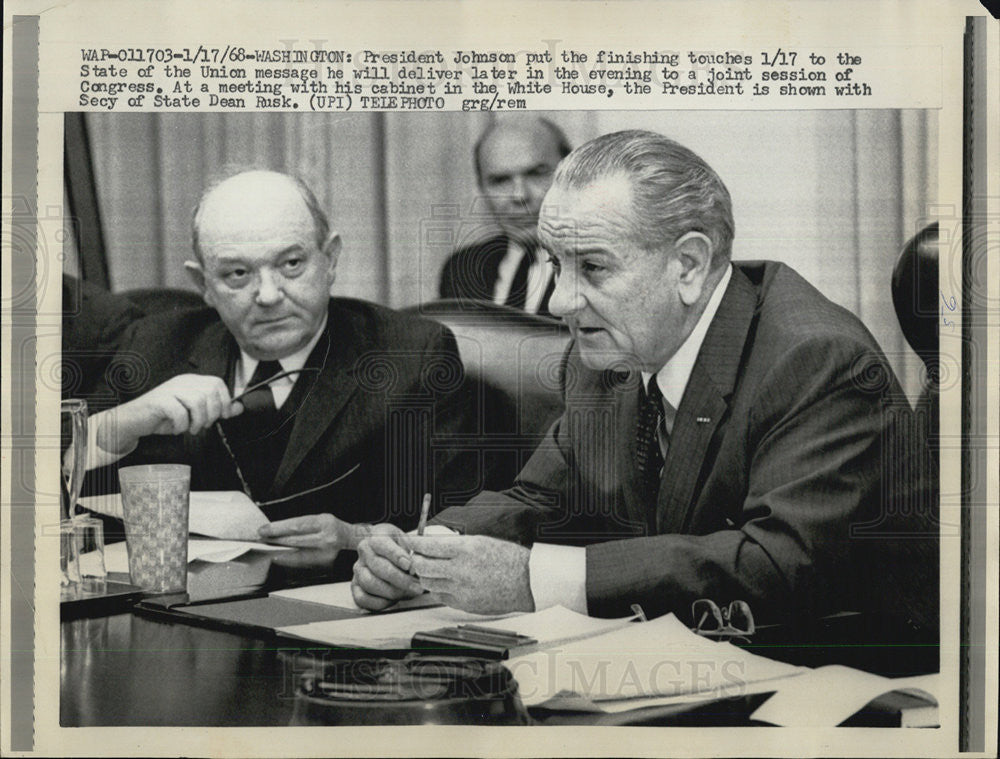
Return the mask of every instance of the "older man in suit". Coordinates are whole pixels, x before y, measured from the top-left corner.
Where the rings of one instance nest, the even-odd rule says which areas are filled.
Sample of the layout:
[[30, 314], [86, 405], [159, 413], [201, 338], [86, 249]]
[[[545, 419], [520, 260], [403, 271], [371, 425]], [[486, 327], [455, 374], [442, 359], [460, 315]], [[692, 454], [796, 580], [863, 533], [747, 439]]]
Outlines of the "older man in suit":
[[156, 315], [136, 322], [123, 339], [119, 362], [132, 358], [136, 371], [116, 388], [121, 404], [93, 420], [97, 446], [92, 464], [170, 462], [192, 464], [192, 488], [212, 490], [243, 489], [273, 520], [261, 536], [285, 544], [324, 548], [354, 546], [368, 523], [389, 520], [406, 527], [415, 524], [424, 491], [446, 497], [450, 490], [467, 493], [477, 474], [450, 443], [471, 427], [471, 407], [454, 337], [443, 327], [366, 302], [330, 297], [341, 243], [307, 187], [289, 175], [254, 170], [233, 176], [205, 192], [193, 219], [195, 259], [185, 264], [209, 308]]
[[537, 240], [538, 212], [558, 162], [570, 152], [568, 140], [558, 126], [546, 119], [511, 116], [505, 120], [494, 121], [480, 136], [474, 148], [474, 160], [478, 189], [500, 231], [499, 234], [460, 248], [453, 253], [442, 269], [439, 292], [442, 298], [463, 298], [493, 302], [534, 313], [549, 314], [548, 304], [553, 288], [553, 270]]
[[744, 600], [766, 621], [788, 614], [807, 617], [866, 604], [860, 594], [873, 591], [875, 604], [888, 602], [889, 594], [878, 595], [878, 561], [891, 561], [893, 538], [866, 538], [864, 531], [896, 509], [891, 453], [908, 453], [909, 404], [876, 342], [857, 318], [825, 298], [790, 268], [775, 262], [730, 262], [734, 226], [729, 193], [715, 172], [691, 150], [652, 132], [629, 131], [602, 136], [577, 149], [561, 163], [540, 213], [540, 237], [560, 275], [549, 307], [569, 325], [574, 339], [565, 357], [562, 386], [566, 409], [510, 489], [502, 493], [483, 492], [464, 507], [446, 510], [435, 520], [452, 533], [417, 537], [383, 526], [361, 544], [354, 582], [355, 599], [368, 608], [381, 608], [422, 589], [438, 592], [450, 605], [481, 612], [529, 610], [557, 603], [596, 615], [622, 615], [639, 602], [648, 614], [686, 613], [695, 599]]

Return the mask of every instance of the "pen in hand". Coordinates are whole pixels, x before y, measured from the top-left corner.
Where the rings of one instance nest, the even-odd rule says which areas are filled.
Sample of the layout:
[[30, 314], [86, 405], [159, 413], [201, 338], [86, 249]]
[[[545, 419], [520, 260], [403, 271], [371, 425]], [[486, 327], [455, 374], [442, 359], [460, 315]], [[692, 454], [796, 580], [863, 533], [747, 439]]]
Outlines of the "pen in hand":
[[[423, 536], [424, 534], [428, 519], [431, 500], [431, 495], [429, 492], [424, 494], [417, 530], [417, 536]], [[410, 567], [409, 571], [411, 575], [415, 575], [412, 566], [412, 562], [415, 551], [411, 548], [409, 552]]]

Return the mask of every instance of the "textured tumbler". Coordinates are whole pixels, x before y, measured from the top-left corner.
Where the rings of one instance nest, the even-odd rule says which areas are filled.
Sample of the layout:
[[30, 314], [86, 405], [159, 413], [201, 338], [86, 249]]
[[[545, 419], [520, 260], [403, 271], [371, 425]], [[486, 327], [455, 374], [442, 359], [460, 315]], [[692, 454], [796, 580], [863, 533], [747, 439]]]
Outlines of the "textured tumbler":
[[124, 467], [119, 470], [131, 583], [151, 593], [177, 593], [186, 591], [190, 477], [190, 466], [161, 464]]

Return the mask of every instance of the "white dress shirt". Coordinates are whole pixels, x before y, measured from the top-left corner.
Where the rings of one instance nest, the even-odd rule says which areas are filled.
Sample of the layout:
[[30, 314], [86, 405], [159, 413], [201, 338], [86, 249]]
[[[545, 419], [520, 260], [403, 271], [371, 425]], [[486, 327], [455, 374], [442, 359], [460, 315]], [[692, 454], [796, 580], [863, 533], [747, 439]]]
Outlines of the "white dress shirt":
[[[324, 314], [322, 324], [307, 345], [298, 351], [278, 361], [282, 371], [292, 371], [302, 369], [326, 326], [327, 315]], [[245, 389], [249, 380], [255, 372], [259, 362], [241, 349], [235, 372], [233, 392], [233, 397], [240, 395]], [[280, 379], [270, 384], [276, 408], [280, 409], [287, 399], [296, 381], [300, 375], [292, 375]]]
[[[536, 246], [533, 260], [529, 267], [527, 278], [527, 288], [524, 310], [531, 313], [537, 313], [553, 274], [553, 268], [544, 249]], [[502, 305], [506, 303], [509, 297], [514, 278], [524, 256], [528, 253], [521, 244], [511, 238], [508, 243], [508, 250], [498, 266], [498, 274], [493, 295], [493, 302]]]
[[[529, 579], [536, 610], [559, 604], [581, 613], [587, 613], [586, 594], [586, 549], [582, 547], [535, 543], [532, 548], [529, 560]], [[687, 339], [656, 375], [656, 381], [663, 395], [665, 429], [658, 430], [661, 452], [666, 456], [667, 440], [673, 428], [674, 420], [708, 329], [718, 309], [732, 275], [731, 263], [715, 289], [704, 311]], [[645, 385], [653, 374], [642, 372]]]

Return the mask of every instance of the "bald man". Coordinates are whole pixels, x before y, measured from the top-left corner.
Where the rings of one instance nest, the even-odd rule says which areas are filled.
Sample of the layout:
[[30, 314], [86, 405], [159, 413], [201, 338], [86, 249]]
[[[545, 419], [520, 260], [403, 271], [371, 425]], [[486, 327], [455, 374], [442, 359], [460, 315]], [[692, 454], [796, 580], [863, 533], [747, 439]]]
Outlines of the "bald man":
[[551, 121], [534, 118], [511, 119], [493, 122], [481, 135], [473, 151], [478, 189], [501, 233], [458, 249], [446, 262], [441, 274], [440, 293], [441, 298], [463, 298], [490, 301], [535, 313], [548, 314], [548, 301], [553, 289], [553, 271], [545, 253], [538, 245], [537, 228], [539, 209], [552, 180], [553, 173], [560, 160], [570, 152], [570, 146], [563, 132]]
[[341, 245], [310, 189], [294, 178], [274, 172], [255, 171], [238, 174], [207, 190], [195, 212], [193, 226], [194, 258], [184, 264], [209, 308], [158, 315], [137, 321], [121, 344], [142, 369], [126, 387], [116, 388], [121, 404], [94, 419], [96, 451], [91, 464], [190, 463], [193, 490], [242, 490], [261, 506], [272, 522], [260, 536], [289, 545], [325, 548], [353, 547], [369, 523], [388, 521], [403, 527], [415, 526], [423, 493], [432, 489], [438, 498], [469, 488], [476, 471], [447, 442], [470, 428], [467, 388], [453, 335], [443, 327], [366, 302], [331, 297]]

